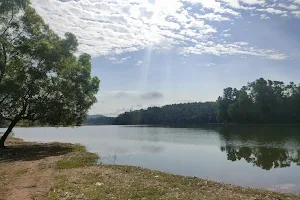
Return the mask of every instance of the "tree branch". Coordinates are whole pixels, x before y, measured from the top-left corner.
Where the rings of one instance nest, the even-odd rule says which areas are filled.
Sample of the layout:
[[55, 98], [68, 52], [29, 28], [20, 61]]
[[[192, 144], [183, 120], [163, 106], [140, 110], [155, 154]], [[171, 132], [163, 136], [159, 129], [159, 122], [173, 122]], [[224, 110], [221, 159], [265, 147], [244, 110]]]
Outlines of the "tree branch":
[[9, 95], [8, 93], [0, 102], [0, 106], [2, 104]]
[[1, 83], [6, 69], [7, 59], [7, 54], [6, 50], [5, 45], [1, 42], [2, 49], [4, 58], [4, 62], [2, 63], [0, 63], [0, 74], [1, 72], [0, 77], [0, 83]]
[[36, 117], [37, 113], [33, 113], [29, 115], [27, 115], [22, 117], [21, 119], [26, 120], [36, 121], [42, 118], [38, 117]]

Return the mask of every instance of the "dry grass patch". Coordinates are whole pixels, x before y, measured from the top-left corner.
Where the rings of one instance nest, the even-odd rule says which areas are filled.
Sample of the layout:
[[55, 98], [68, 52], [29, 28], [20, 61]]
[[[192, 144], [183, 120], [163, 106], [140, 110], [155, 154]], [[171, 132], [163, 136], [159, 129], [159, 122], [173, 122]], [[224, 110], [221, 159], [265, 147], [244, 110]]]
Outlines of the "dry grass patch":
[[136, 167], [107, 165], [101, 165], [89, 167], [81, 168], [70, 170], [63, 170], [56, 178], [56, 183], [50, 193], [51, 200], [66, 199], [85, 199], [89, 200], [112, 199], [132, 199], [130, 200], [145, 199], [153, 200], [160, 199], [199, 199], [238, 200], [242, 199], [257, 200], [272, 200], [295, 199], [300, 199], [300, 195], [283, 194], [262, 190], [256, 190], [243, 188], [201, 179], [197, 178], [180, 176]]

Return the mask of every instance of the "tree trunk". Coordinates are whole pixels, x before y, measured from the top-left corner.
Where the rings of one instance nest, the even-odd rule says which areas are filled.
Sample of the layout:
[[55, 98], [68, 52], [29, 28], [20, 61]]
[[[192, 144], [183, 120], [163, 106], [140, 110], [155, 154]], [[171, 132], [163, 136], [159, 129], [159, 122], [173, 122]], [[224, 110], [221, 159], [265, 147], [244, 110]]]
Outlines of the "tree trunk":
[[0, 148], [5, 148], [5, 142], [8, 136], [12, 131], [12, 130], [16, 124], [17, 124], [18, 120], [13, 120], [15, 121], [12, 121], [4, 134], [1, 138], [0, 141]]

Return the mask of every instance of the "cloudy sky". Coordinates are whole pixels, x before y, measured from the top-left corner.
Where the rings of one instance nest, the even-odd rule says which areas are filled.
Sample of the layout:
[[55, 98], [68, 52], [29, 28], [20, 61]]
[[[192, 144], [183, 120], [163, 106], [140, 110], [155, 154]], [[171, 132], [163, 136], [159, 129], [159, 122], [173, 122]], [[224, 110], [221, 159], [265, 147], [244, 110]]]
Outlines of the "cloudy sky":
[[183, 102], [215, 100], [221, 94], [224, 87], [230, 86], [239, 88], [249, 82], [261, 77], [288, 82], [293, 81], [300, 83], [300, 0], [41, 0], [31, 0], [33, 6], [55, 32], [62, 36], [66, 32], [73, 32], [78, 38], [80, 44], [79, 51], [90, 53], [93, 57], [93, 74], [101, 79], [101, 89], [97, 96], [98, 102], [89, 113], [93, 114], [99, 113], [110, 116], [115, 116], [122, 112], [133, 109]]

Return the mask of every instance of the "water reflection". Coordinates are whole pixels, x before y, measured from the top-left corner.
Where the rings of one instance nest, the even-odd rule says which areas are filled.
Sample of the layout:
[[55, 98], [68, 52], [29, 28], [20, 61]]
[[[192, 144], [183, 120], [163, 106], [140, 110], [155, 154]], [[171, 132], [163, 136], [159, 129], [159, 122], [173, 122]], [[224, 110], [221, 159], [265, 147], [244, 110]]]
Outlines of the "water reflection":
[[298, 166], [300, 166], [300, 152], [299, 145], [300, 143], [299, 128], [283, 127], [233, 127], [223, 127], [218, 129], [222, 143], [220, 150], [227, 154], [227, 159], [234, 162], [237, 161], [244, 160], [252, 164], [265, 170], [269, 170], [277, 168], [283, 168], [290, 167], [293, 163]]

